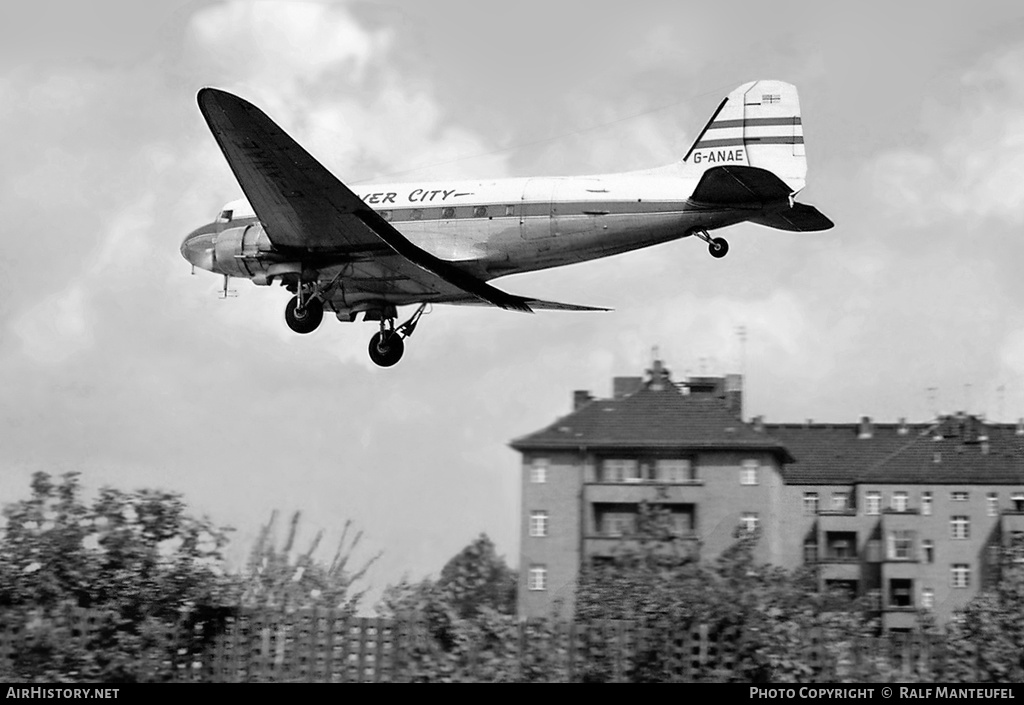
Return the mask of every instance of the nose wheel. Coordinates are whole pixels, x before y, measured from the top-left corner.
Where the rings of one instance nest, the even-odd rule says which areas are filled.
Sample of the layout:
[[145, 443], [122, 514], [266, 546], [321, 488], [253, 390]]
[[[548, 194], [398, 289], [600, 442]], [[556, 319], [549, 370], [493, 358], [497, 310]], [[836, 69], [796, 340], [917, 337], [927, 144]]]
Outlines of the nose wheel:
[[397, 327], [394, 324], [394, 317], [382, 317], [380, 323], [380, 331], [372, 336], [368, 348], [370, 359], [377, 365], [383, 367], [390, 367], [396, 364], [402, 357], [404, 353], [404, 338], [410, 337], [414, 331], [419, 320], [427, 308], [427, 304], [421, 304], [410, 319]]
[[729, 247], [728, 242], [722, 237], [713, 238], [704, 230], [697, 230], [694, 234], [701, 239], [708, 243], [709, 251], [712, 256], [716, 258], [722, 258], [728, 253]]

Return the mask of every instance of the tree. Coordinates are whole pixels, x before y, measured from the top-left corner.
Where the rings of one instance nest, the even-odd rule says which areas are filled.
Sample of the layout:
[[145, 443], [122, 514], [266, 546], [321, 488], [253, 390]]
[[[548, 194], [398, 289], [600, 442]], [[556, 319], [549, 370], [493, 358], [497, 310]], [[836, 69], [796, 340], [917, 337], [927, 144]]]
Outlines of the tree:
[[[31, 498], [3, 508], [7, 523], [0, 541], [0, 607], [9, 619], [22, 619], [30, 636], [28, 644], [15, 655], [12, 674], [19, 679], [106, 681], [163, 680], [174, 675], [175, 662], [212, 636], [230, 591], [230, 579], [224, 574], [222, 550], [227, 542], [227, 530], [189, 515], [179, 494], [155, 490], [123, 491], [105, 487], [90, 506], [81, 501], [78, 473], [66, 473], [57, 484], [46, 472], [33, 475]], [[100, 616], [98, 625], [83, 640], [69, 638], [69, 626], [79, 608]]]
[[520, 672], [517, 645], [518, 626], [515, 614], [517, 575], [497, 554], [494, 544], [485, 534], [481, 534], [445, 564], [437, 581], [427, 578], [415, 583], [404, 580], [386, 588], [377, 609], [385, 616], [414, 622], [417, 629], [425, 629], [425, 638], [407, 654], [413, 680], [464, 680], [505, 681], [518, 679]]
[[1021, 682], [1024, 678], [1024, 537], [1015, 537], [1014, 541], [1001, 552], [999, 581], [990, 589], [983, 591], [970, 602], [949, 626], [946, 671], [942, 674], [944, 679], [953, 682]]
[[301, 515], [297, 511], [292, 517], [287, 538], [282, 548], [277, 548], [275, 535], [277, 511], [262, 529], [256, 543], [251, 550], [245, 572], [241, 579], [241, 594], [239, 599], [241, 606], [280, 607], [286, 610], [317, 607], [339, 610], [342, 616], [354, 616], [365, 590], [355, 590], [353, 586], [363, 579], [370, 568], [381, 556], [379, 552], [357, 568], [350, 568], [350, 561], [362, 538], [362, 531], [349, 540], [351, 521], [346, 522], [332, 561], [328, 565], [315, 556], [323, 537], [323, 531], [318, 532], [305, 552], [292, 556]]

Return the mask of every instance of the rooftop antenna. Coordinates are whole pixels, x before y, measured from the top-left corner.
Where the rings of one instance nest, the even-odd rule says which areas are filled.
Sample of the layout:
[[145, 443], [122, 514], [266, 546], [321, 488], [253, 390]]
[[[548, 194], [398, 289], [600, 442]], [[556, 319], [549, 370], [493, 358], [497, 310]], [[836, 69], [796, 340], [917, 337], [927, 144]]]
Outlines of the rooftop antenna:
[[742, 325], [737, 327], [736, 331], [740, 344], [740, 373], [745, 382], [746, 374], [746, 344], [747, 332], [745, 326]]
[[997, 387], [998, 401], [998, 417], [997, 422], [1002, 422], [1003, 418], [1004, 409], [1005, 385], [1001, 384]]
[[926, 389], [928, 397], [928, 402], [929, 408], [935, 419], [937, 419], [939, 415], [938, 409], [936, 407], [936, 397], [938, 388], [933, 386]]

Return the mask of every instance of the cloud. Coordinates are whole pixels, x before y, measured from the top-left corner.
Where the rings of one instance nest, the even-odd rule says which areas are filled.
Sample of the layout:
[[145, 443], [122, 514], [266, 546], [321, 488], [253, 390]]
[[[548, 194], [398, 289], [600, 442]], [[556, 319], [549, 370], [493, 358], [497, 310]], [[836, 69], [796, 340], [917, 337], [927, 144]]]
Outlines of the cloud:
[[1012, 224], [1024, 223], [1024, 78], [1018, 70], [1024, 59], [1024, 45], [1018, 45], [987, 57], [959, 77], [955, 103], [940, 96], [932, 96], [921, 112], [919, 131], [924, 143], [921, 147], [892, 150], [877, 157], [865, 169], [879, 199], [897, 219], [915, 227], [944, 222], [950, 216], [966, 220], [990, 218]]

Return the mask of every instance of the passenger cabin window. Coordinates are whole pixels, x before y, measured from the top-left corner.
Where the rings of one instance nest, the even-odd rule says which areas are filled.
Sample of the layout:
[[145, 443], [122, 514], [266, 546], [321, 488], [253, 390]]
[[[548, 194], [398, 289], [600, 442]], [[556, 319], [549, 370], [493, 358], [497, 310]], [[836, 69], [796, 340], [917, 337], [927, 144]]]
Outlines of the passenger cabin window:
[[451, 219], [455, 218], [455, 207], [445, 207], [442, 211], [442, 219]]
[[480, 218], [487, 217], [487, 206], [476, 206], [473, 210], [473, 217]]
[[383, 210], [379, 212], [382, 218], [386, 221], [391, 221], [392, 217], [392, 210]]
[[413, 209], [410, 214], [410, 220], [421, 220], [423, 215], [422, 209]]
[[510, 205], [506, 205], [505, 208], [505, 216], [513, 216], [514, 214], [514, 206]]

